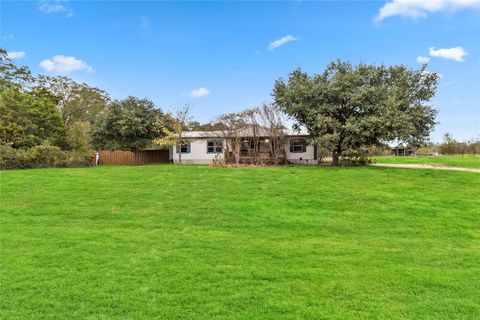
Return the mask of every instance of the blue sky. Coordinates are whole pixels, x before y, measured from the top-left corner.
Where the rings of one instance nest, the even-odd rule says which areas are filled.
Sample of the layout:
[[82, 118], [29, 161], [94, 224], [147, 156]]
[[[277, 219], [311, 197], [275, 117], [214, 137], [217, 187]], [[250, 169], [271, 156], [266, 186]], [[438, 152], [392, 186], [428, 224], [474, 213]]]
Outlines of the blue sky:
[[121, 98], [131, 95], [151, 98], [161, 109], [170, 110], [175, 106], [190, 103], [195, 120], [205, 122], [224, 112], [237, 111], [271, 101], [271, 93], [274, 81], [298, 67], [310, 73], [320, 73], [331, 60], [340, 59], [373, 63], [404, 64], [416, 68], [422, 66], [418, 61], [429, 61], [429, 70], [438, 72], [442, 75], [437, 94], [432, 103], [439, 110], [438, 125], [432, 136], [433, 141], [439, 141], [445, 132], [451, 132], [458, 140], [480, 135], [480, 0], [438, 0], [429, 2], [418, 0], [393, 0], [388, 3], [381, 1], [269, 2], [174, 2], [54, 1], [24, 2], [0, 1], [0, 45], [7, 50], [18, 65], [28, 65], [33, 72], [52, 75], [63, 74], [106, 90], [114, 98]]

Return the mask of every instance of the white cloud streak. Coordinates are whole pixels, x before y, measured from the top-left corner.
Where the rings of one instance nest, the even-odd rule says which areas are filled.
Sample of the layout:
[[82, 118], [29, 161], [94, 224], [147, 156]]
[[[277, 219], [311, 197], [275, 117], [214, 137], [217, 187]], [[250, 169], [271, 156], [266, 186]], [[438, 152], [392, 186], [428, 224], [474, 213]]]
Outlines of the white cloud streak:
[[386, 18], [394, 16], [398, 16], [412, 18], [424, 18], [428, 16], [428, 14], [441, 11], [455, 11], [465, 9], [480, 9], [480, 0], [391, 0], [382, 6], [374, 20], [381, 21]]
[[419, 56], [416, 59], [416, 61], [419, 63], [425, 64], [423, 63], [427, 63], [431, 60], [430, 59], [429, 57]]
[[284, 45], [289, 42], [298, 40], [299, 39], [291, 35], [286, 35], [288, 36], [285, 36], [276, 40], [275, 40], [269, 44], [268, 49], [270, 51], [272, 51], [277, 48]]
[[200, 88], [195, 89], [190, 92], [189, 95], [190, 97], [195, 98], [208, 96], [210, 93], [208, 89], [204, 87], [200, 87]]
[[12, 52], [7, 52], [7, 56], [8, 58], [13, 60], [14, 59], [19, 59], [25, 57], [26, 53], [27, 52], [21, 51], [10, 51]]
[[84, 71], [89, 73], [94, 72], [94, 69], [84, 61], [80, 59], [74, 57], [70, 57], [62, 55], [56, 55], [51, 59], [47, 59], [40, 62], [39, 66], [46, 71], [51, 72], [55, 72], [59, 73], [66, 74], [76, 71]]
[[443, 49], [438, 49], [434, 47], [429, 48], [429, 55], [433, 57], [437, 57], [455, 61], [459, 62], [463, 62], [464, 61], [464, 57], [469, 54], [463, 49], [464, 48], [460, 46], [458, 47], [449, 48]]
[[65, 13], [67, 17], [71, 18], [74, 14], [73, 10], [68, 8], [63, 4], [67, 2], [66, 0], [56, 0], [50, 1], [44, 0], [40, 0], [38, 4], [38, 9], [43, 12], [49, 14], [61, 13]]

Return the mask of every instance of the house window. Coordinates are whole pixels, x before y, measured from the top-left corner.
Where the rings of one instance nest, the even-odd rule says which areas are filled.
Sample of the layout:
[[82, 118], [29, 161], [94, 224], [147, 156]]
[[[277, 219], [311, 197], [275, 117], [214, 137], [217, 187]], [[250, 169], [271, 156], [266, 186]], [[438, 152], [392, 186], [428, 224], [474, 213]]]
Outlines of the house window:
[[[190, 143], [186, 143], [188, 144], [182, 144], [180, 147], [180, 151], [182, 154], [186, 153], [190, 153], [191, 148]], [[176, 150], [176, 152], [179, 153], [179, 149], [177, 145]]]
[[221, 140], [213, 140], [211, 141], [207, 141], [207, 153], [222, 153], [223, 149], [223, 141]]
[[307, 144], [306, 139], [293, 139], [291, 140], [290, 141], [290, 152], [293, 153], [302, 153], [306, 152], [306, 148]]

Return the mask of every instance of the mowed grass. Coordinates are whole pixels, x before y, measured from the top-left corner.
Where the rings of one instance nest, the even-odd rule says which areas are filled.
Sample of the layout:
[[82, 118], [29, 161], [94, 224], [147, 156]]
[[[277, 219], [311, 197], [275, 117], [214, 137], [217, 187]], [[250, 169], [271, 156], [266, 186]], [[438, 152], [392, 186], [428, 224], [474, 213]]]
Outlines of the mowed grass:
[[0, 173], [1, 183], [1, 277], [0, 318], [5, 319], [480, 319], [480, 174], [431, 170], [411, 170], [370, 167], [359, 168], [281, 167], [240, 169], [160, 165], [137, 167], [110, 167], [8, 171]]
[[480, 155], [473, 156], [473, 155], [466, 154], [462, 157], [461, 155], [457, 155], [449, 156], [451, 155], [428, 156], [385, 156], [375, 156], [374, 158], [377, 163], [394, 164], [427, 164], [439, 166], [449, 166], [471, 168], [480, 168]]

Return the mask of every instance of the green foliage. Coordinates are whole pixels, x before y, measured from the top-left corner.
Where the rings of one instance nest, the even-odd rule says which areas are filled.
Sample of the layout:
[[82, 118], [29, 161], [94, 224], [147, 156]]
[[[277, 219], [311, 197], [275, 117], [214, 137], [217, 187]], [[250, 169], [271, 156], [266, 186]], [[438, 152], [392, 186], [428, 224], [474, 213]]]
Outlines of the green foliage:
[[17, 149], [13, 148], [9, 145], [4, 144], [0, 144], [0, 169], [14, 169], [37, 168], [59, 167], [63, 167], [67, 165], [67, 154], [58, 147], [46, 145], [35, 146], [27, 149]]
[[115, 101], [107, 107], [105, 111], [98, 116], [92, 128], [92, 142], [95, 148], [107, 150], [138, 150], [146, 147], [152, 145], [153, 140], [161, 136], [162, 132], [160, 125], [161, 121], [164, 116], [163, 112], [155, 106], [153, 102], [147, 99], [141, 99], [134, 97], [125, 98], [127, 99]]
[[467, 143], [467, 152], [471, 154], [475, 157], [476, 155], [480, 153], [480, 138], [471, 138]]
[[373, 159], [369, 157], [363, 156], [352, 156], [348, 155], [350, 156], [342, 156], [340, 159], [340, 165], [343, 166], [364, 166], [373, 163]]
[[344, 151], [341, 157], [340, 158], [339, 164], [343, 166], [362, 166], [367, 165], [373, 163], [373, 159], [371, 158], [372, 152], [372, 150], [368, 148], [358, 148], [360, 149], [348, 150]]
[[90, 149], [83, 149], [81, 148], [65, 151], [56, 146], [44, 145], [40, 145], [25, 149], [17, 149], [8, 144], [0, 144], [0, 169], [15, 169], [38, 168], [61, 167], [81, 167], [90, 166], [93, 153]]
[[49, 95], [41, 92], [24, 92], [13, 89], [5, 89], [0, 94], [0, 144], [11, 143], [14, 148], [26, 148], [46, 143], [63, 147], [65, 146], [65, 127], [54, 102]]
[[432, 320], [477, 319], [480, 312], [479, 298], [480, 226], [480, 174], [448, 171], [387, 169], [367, 167], [345, 168], [293, 167], [245, 168], [210, 168], [206, 166], [153, 165], [136, 167], [99, 166], [95, 168], [0, 171], [1, 274], [0, 299], [2, 319], [239, 319], [428, 319]]
[[0, 144], [9, 144], [15, 148], [27, 148], [44, 144], [48, 144], [64, 148], [66, 147], [65, 134], [65, 127], [60, 114], [56, 107], [58, 101], [57, 97], [41, 87], [31, 87], [35, 80], [27, 67], [18, 67], [8, 58], [5, 50], [0, 48]]
[[310, 76], [299, 69], [290, 74], [287, 83], [281, 79], [276, 81], [273, 96], [278, 107], [296, 121], [298, 126], [305, 126], [313, 137], [319, 140], [320, 144], [332, 152], [333, 164], [338, 164], [338, 160], [344, 151], [366, 147], [383, 145], [386, 141], [397, 140], [413, 145], [420, 144], [426, 140], [435, 123], [436, 110], [425, 104], [434, 95], [438, 79], [438, 74], [426, 72], [425, 66], [419, 70], [410, 70], [403, 66], [394, 66], [390, 67], [361, 64], [354, 66], [347, 62], [336, 61], [329, 64], [323, 74]]
[[14, 64], [12, 60], [8, 58], [7, 52], [4, 48], [0, 48], [0, 91], [8, 89], [19, 89], [32, 82], [33, 78], [30, 71], [28, 67], [24, 66], [22, 67], [18, 67]]
[[[159, 122], [159, 126], [161, 129], [161, 136], [155, 139], [154, 142], [155, 144], [165, 148], [167, 147], [174, 146], [179, 150], [182, 144], [187, 144], [193, 141], [193, 139], [184, 135], [184, 132], [192, 130], [192, 126], [196, 124], [192, 121], [192, 117], [190, 113], [190, 107], [187, 105], [177, 109], [174, 116], [169, 114], [164, 116], [162, 120]], [[180, 151], [178, 154], [178, 163], [182, 164], [182, 154]]]
[[462, 148], [461, 143], [454, 139], [450, 133], [445, 133], [447, 134], [444, 134], [442, 143], [439, 146], [439, 150], [441, 154], [447, 154], [452, 155], [461, 153]]
[[32, 169], [33, 168], [63, 167], [66, 165], [66, 156], [65, 152], [58, 147], [54, 146], [43, 145], [33, 147], [27, 150], [27, 153], [30, 159]]
[[57, 100], [57, 106], [61, 113], [63, 119], [68, 127], [73, 123], [78, 122], [88, 122], [93, 123], [95, 119], [107, 106], [110, 101], [108, 94], [104, 91], [95, 87], [92, 87], [84, 83], [78, 83], [67, 77], [62, 76], [52, 77], [40, 75], [37, 80], [37, 84], [35, 88], [45, 90], [49, 92], [55, 96]]
[[17, 168], [20, 169], [25, 168], [29, 168], [29, 162], [30, 164], [29, 158], [27, 155], [27, 151], [22, 149], [17, 149], [13, 148], [9, 145], [5, 144], [0, 144], [0, 169], [13, 169]]
[[87, 166], [90, 164], [91, 158], [94, 152], [90, 142], [90, 134], [91, 126], [89, 122], [74, 122], [68, 127], [67, 132], [67, 139], [68, 145], [70, 149], [68, 153], [68, 166]]

